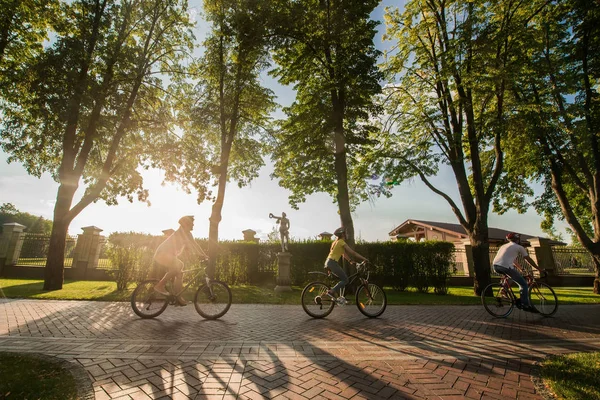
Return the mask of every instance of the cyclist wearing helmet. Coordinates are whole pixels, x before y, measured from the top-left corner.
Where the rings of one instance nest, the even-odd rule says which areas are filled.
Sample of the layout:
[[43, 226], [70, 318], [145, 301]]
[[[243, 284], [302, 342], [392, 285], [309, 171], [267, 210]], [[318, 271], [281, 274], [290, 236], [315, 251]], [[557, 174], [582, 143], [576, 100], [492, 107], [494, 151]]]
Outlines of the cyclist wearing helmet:
[[[161, 280], [155, 285], [154, 290], [163, 295], [168, 296], [169, 294], [166, 290], [165, 285], [171, 279], [175, 277], [173, 291], [178, 294], [182, 289], [183, 285], [183, 271], [184, 264], [178, 257], [186, 247], [194, 253], [201, 255], [206, 259], [208, 258], [200, 246], [195, 241], [191, 233], [194, 225], [194, 216], [185, 216], [178, 220], [180, 227], [158, 246], [154, 255], [153, 261], [167, 268], [167, 272]], [[177, 299], [178, 305], [187, 305], [186, 301], [181, 295]]]
[[508, 242], [500, 247], [493, 261], [493, 269], [498, 273], [510, 276], [520, 287], [520, 299], [517, 300], [517, 307], [522, 306], [523, 310], [531, 312], [537, 312], [537, 310], [529, 304], [528, 287], [527, 282], [519, 271], [524, 272], [517, 262], [518, 255], [522, 255], [527, 262], [540, 271], [542, 271], [528, 254], [524, 247], [519, 244], [520, 240], [520, 234], [516, 233], [509, 233], [506, 237]]
[[333, 273], [341, 279], [334, 287], [329, 290], [327, 294], [332, 298], [336, 297], [336, 291], [342, 289], [348, 282], [348, 276], [340, 265], [339, 260], [343, 257], [348, 260], [351, 261], [350, 255], [363, 261], [367, 261], [367, 259], [350, 248], [345, 242], [346, 236], [345, 228], [341, 227], [335, 230], [334, 234], [336, 238], [331, 247], [330, 252], [325, 263], [325, 268], [327, 268]]

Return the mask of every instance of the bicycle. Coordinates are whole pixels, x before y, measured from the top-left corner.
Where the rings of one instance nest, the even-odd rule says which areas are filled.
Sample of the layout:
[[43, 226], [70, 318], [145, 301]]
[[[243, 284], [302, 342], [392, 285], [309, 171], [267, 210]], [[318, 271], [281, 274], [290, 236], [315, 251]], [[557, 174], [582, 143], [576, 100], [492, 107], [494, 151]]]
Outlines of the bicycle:
[[[515, 282], [507, 275], [503, 275], [499, 283], [491, 283], [483, 290], [481, 295], [482, 303], [487, 312], [493, 316], [499, 318], [505, 318], [512, 312], [515, 306], [520, 308], [517, 304], [515, 295], [511, 283]], [[543, 282], [537, 282], [531, 273], [524, 276], [528, 284], [530, 304], [543, 316], [548, 317], [554, 315], [558, 308], [558, 299], [553, 289], [547, 284]], [[547, 274], [544, 270], [540, 275], [540, 280], [548, 275]]]
[[[182, 273], [195, 271], [196, 273], [190, 281], [177, 293], [171, 293], [167, 296], [159, 293], [154, 290], [155, 285], [159, 282], [159, 279], [151, 279], [140, 282], [132, 294], [131, 299], [131, 305], [135, 314], [144, 319], [155, 318], [164, 312], [168, 305], [178, 305], [177, 298], [195, 282], [197, 277], [206, 269], [183, 270]], [[205, 277], [205, 283], [200, 286], [197, 290], [194, 297], [194, 305], [196, 310], [203, 318], [212, 320], [220, 318], [227, 313], [232, 303], [232, 293], [228, 285], [224, 282]]]
[[[365, 266], [366, 262], [356, 264], [357, 272], [349, 277], [348, 286], [357, 278], [361, 281], [355, 295], [356, 305], [362, 314], [370, 318], [374, 318], [379, 316], [385, 311], [387, 304], [387, 298], [385, 293], [381, 287], [373, 283], [368, 282], [369, 276], [369, 272]], [[314, 318], [323, 318], [327, 316], [332, 312], [335, 305], [346, 305], [348, 303], [344, 296], [345, 288], [340, 289], [340, 296], [336, 299], [331, 298], [327, 293], [331, 288], [329, 284], [319, 281], [309, 283], [303, 290], [301, 296], [302, 306], [305, 312], [310, 316]], [[319, 271], [314, 271], [308, 273], [322, 275], [329, 279], [339, 278], [327, 268], [327, 273]]]

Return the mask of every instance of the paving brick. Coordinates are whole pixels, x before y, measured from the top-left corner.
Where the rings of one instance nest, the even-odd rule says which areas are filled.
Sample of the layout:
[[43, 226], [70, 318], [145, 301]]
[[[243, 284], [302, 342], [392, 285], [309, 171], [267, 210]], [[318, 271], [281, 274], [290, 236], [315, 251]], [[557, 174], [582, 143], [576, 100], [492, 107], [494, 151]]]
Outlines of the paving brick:
[[[78, 301], [0, 300], [0, 351], [20, 351], [55, 355], [83, 366], [93, 382], [97, 400], [124, 398], [278, 398], [313, 399], [366, 398], [370, 399], [421, 398], [516, 398], [541, 399], [531, 381], [535, 361], [546, 355], [600, 349], [600, 335], [596, 329], [600, 322], [600, 306], [563, 306], [552, 320], [517, 312], [506, 320], [492, 320], [480, 306], [389, 306], [382, 319], [366, 319], [352, 307], [338, 308], [325, 320], [310, 320], [299, 306], [235, 305], [218, 322], [199, 319], [193, 308], [170, 308], [156, 320], [140, 320], [133, 316], [128, 304]], [[531, 347], [536, 347], [536, 357], [531, 357]]]

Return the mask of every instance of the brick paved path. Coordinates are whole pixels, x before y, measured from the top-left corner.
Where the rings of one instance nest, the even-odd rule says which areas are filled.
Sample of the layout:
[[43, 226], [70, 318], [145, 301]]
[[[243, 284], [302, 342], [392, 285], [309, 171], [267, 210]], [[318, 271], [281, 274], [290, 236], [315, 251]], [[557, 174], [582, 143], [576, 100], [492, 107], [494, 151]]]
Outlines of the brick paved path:
[[548, 354], [600, 350], [600, 306], [561, 306], [555, 318], [546, 318], [518, 311], [505, 320], [492, 319], [480, 306], [390, 306], [380, 319], [366, 319], [354, 307], [336, 308], [331, 316], [323, 320], [311, 320], [299, 306], [236, 305], [221, 319], [214, 322], [202, 319], [191, 306], [180, 308], [171, 307], [155, 320], [141, 320], [134, 315], [128, 303], [63, 301], [0, 300], [0, 351], [34, 352], [57, 356], [82, 365], [93, 379], [96, 399], [147, 399], [151, 398], [194, 399], [258, 399], [262, 398], [293, 399], [465, 399], [541, 399], [531, 380], [536, 361]]

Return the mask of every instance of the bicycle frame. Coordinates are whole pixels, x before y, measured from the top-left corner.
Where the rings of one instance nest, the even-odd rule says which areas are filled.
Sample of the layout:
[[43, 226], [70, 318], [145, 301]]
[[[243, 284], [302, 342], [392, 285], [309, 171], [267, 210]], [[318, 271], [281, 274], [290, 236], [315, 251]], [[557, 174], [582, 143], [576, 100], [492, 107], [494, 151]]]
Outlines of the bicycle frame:
[[[516, 300], [516, 296], [514, 292], [510, 283], [512, 281], [516, 283], [509, 275], [503, 274], [500, 281], [500, 285], [509, 293], [511, 297], [513, 302]], [[535, 288], [539, 288], [533, 274], [522, 275], [527, 282], [528, 290], [531, 293]]]
[[[368, 282], [370, 274], [370, 270], [369, 272], [364, 265], [364, 263], [359, 263], [361, 264], [357, 264], [357, 272], [353, 274], [348, 277], [348, 283], [344, 287], [340, 289], [340, 296], [345, 297], [345, 291], [346, 287], [352, 284], [357, 278], [361, 281], [361, 285], [365, 287], [368, 293], [368, 296], [371, 297], [371, 293], [369, 291]], [[328, 273], [317, 271], [312, 271], [307, 273], [312, 274], [318, 274], [326, 276], [328, 279], [333, 280], [333, 277], [340, 278], [332, 272], [328, 267], [327, 269]], [[366, 271], [366, 277], [359, 276]]]
[[[182, 290], [177, 293], [173, 293], [169, 296], [177, 297], [186, 291], [196, 280], [200, 274], [206, 271], [206, 267], [202, 268], [183, 270], [180, 272], [183, 274], [189, 272], [195, 271], [195, 273], [188, 283], [182, 287]], [[210, 291], [210, 296], [214, 296], [213, 289], [211, 283], [211, 278], [206, 275], [205, 281]], [[173, 280], [174, 278], [169, 279]]]

